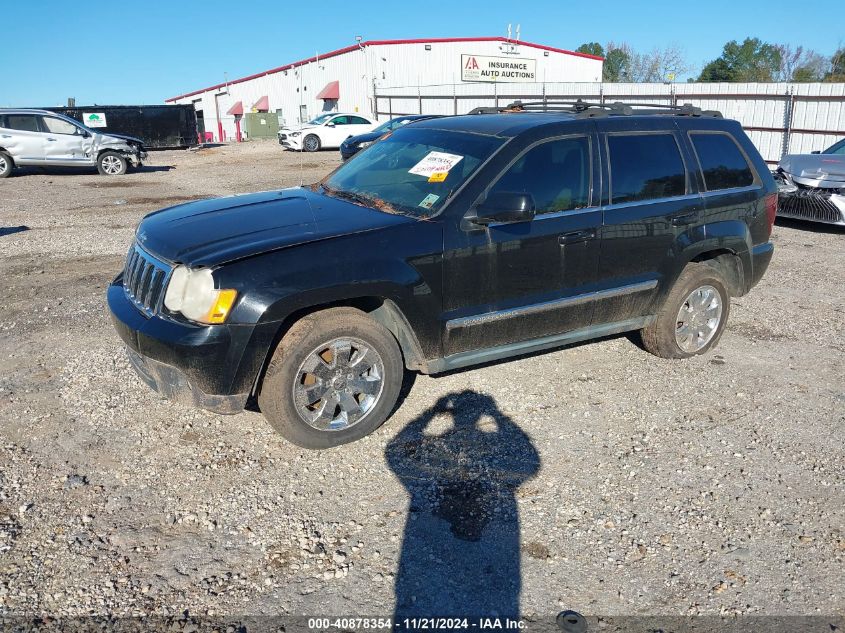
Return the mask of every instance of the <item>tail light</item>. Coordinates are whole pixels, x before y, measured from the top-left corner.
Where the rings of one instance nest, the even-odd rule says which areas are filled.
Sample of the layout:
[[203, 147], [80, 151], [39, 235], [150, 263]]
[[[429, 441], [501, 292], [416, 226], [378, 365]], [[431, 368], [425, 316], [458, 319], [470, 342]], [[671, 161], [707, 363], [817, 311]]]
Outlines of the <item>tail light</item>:
[[768, 195], [764, 198], [764, 202], [768, 229], [768, 235], [771, 236], [777, 213], [778, 201], [778, 193], [773, 193]]

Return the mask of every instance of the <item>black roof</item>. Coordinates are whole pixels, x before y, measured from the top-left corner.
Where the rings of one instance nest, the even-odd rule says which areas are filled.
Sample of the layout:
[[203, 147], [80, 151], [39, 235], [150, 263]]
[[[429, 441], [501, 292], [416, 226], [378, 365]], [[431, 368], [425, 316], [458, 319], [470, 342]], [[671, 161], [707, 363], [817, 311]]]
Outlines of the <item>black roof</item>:
[[515, 115], [493, 114], [470, 114], [445, 117], [420, 121], [414, 124], [415, 129], [427, 128], [454, 131], [472, 132], [482, 134], [511, 137], [531, 128], [541, 125], [576, 119], [573, 115], [558, 113], [530, 113], [526, 112]]
[[468, 132], [511, 137], [535, 127], [585, 118], [614, 117], [649, 118], [656, 116], [670, 116], [701, 117], [711, 119], [722, 119], [722, 114], [716, 111], [704, 111], [689, 104], [674, 106], [659, 104], [626, 104], [618, 102], [603, 104], [578, 102], [543, 102], [523, 103], [519, 101], [500, 107], [477, 108], [468, 114], [446, 117], [415, 123], [415, 128], [425, 128]]

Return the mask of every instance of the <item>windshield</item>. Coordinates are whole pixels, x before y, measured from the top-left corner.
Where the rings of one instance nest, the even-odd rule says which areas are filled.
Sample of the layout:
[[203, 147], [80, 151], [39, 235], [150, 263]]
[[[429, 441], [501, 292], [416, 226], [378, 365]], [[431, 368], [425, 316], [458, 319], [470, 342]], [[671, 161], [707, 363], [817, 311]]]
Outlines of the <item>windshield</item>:
[[319, 115], [307, 123], [313, 125], [321, 125], [337, 113], [328, 113], [327, 114]]
[[391, 119], [387, 121], [373, 130], [374, 133], [382, 133], [399, 128], [408, 123], [413, 119], [401, 118], [397, 118]]
[[435, 215], [452, 194], [474, 173], [476, 169], [504, 143], [505, 139], [494, 136], [410, 127], [400, 128], [366, 149], [353, 159], [339, 168], [322, 183], [325, 193], [390, 212], [395, 212], [424, 217]]
[[845, 154], [845, 140], [836, 143], [827, 149], [822, 153], [827, 154]]

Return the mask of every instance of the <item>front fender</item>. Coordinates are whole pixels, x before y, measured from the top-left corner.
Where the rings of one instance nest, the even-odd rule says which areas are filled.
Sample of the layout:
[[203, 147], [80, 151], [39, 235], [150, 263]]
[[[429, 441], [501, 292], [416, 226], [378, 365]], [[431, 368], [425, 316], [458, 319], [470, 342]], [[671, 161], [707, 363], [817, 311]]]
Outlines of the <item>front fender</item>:
[[439, 331], [442, 290], [442, 224], [435, 222], [416, 222], [398, 225], [383, 231], [354, 234], [288, 248], [225, 265], [214, 273], [222, 287], [236, 288], [241, 296], [229, 318], [229, 323], [283, 324], [297, 314], [315, 307], [356, 301], [369, 298], [392, 302], [404, 317], [418, 339], [422, 354], [427, 358], [439, 357], [440, 351]]

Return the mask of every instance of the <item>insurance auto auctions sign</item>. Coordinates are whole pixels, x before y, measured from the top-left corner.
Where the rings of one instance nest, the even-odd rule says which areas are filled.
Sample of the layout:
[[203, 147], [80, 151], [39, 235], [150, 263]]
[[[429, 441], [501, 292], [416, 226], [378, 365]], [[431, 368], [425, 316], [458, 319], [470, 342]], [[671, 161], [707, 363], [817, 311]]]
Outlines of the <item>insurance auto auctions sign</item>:
[[462, 54], [461, 59], [462, 74], [460, 78], [464, 81], [501, 82], [536, 82], [536, 60], [532, 59], [507, 57], [496, 57]]

